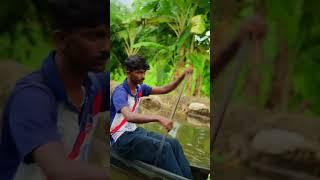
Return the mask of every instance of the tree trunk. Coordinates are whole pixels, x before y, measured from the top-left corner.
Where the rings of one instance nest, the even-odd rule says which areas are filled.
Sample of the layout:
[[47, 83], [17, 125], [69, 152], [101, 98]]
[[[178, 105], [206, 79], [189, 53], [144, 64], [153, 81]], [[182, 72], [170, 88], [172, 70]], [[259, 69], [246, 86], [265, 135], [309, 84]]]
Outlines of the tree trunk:
[[[193, 80], [192, 75], [190, 75], [187, 80], [187, 82], [186, 93], [190, 96], [192, 96], [192, 85], [193, 81], [192, 83]], [[190, 48], [188, 50], [188, 55], [192, 54], [194, 51], [194, 41], [192, 40]], [[193, 66], [192, 61], [189, 60], [191, 66]]]
[[285, 27], [279, 26], [278, 34], [279, 40], [279, 51], [276, 57], [274, 70], [274, 74], [272, 80], [271, 90], [265, 106], [269, 109], [275, 111], [287, 111], [288, 103], [288, 96], [286, 95], [289, 91], [288, 67], [288, 48], [287, 39], [283, 37], [283, 32], [284, 34], [283, 28]]
[[199, 70], [197, 76], [196, 80], [195, 89], [193, 93], [193, 96], [199, 96], [200, 95], [201, 85], [201, 75]]
[[[263, 45], [262, 40], [254, 39], [253, 38], [254, 46], [254, 47], [252, 51], [253, 53], [250, 59], [249, 66], [249, 70], [247, 75], [245, 91], [245, 94], [249, 101], [249, 103], [251, 103], [255, 104], [259, 103], [260, 91], [261, 91], [260, 86], [261, 88], [261, 79], [260, 66], [263, 62]], [[255, 1], [255, 14], [265, 18], [265, 4], [264, 0], [259, 0]]]
[[259, 97], [260, 93], [260, 87], [261, 79], [259, 69], [260, 63], [261, 65], [262, 53], [262, 44], [260, 40], [254, 40], [254, 47], [252, 51], [253, 54], [252, 55], [250, 59], [251, 60], [249, 63], [249, 70], [247, 75], [245, 91], [245, 97], [248, 99], [249, 103], [257, 104], [257, 98]]
[[192, 82], [193, 78], [192, 80], [192, 75], [190, 75], [187, 80], [187, 89], [186, 87], [187, 90], [186, 91], [189, 96], [193, 95], [192, 94], [192, 86], [193, 80]]
[[218, 55], [223, 49], [221, 48], [226, 46], [227, 42], [231, 40], [230, 35], [233, 24], [234, 17], [235, 13], [235, 2], [232, 0], [225, 0], [221, 1], [215, 1], [216, 3], [211, 5], [213, 6], [217, 6], [213, 8], [215, 9], [213, 18], [214, 26], [213, 24], [214, 30], [213, 30], [215, 35], [211, 36], [210, 44], [211, 42], [213, 49], [211, 52], [212, 53], [211, 58], [211, 63], [210, 67], [211, 73], [210, 79], [211, 86], [211, 90], [210, 90], [212, 94], [211, 97], [215, 99], [211, 101], [215, 101], [215, 102], [219, 101], [219, 94], [223, 94], [224, 89], [223, 85], [224, 79], [220, 75], [217, 79], [216, 74], [213, 73], [214, 67], [215, 69], [214, 64], [216, 64]]
[[198, 78], [199, 83], [197, 95], [199, 98], [201, 94], [201, 92], [202, 78], [200, 72], [199, 73], [199, 78], [198, 76], [199, 80]]
[[184, 65], [185, 53], [185, 45], [182, 45], [179, 53], [180, 57], [179, 64], [178, 62], [177, 70], [175, 76], [176, 79], [181, 73], [181, 71], [185, 68], [183, 68], [185, 64]]

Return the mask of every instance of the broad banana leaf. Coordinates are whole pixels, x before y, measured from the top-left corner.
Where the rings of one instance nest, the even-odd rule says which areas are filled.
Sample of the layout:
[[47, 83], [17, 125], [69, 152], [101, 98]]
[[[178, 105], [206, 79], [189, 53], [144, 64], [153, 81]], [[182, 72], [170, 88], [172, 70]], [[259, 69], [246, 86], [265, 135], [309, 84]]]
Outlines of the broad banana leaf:
[[191, 23], [192, 23], [191, 32], [197, 34], [201, 34], [206, 30], [205, 23], [205, 17], [202, 15], [198, 15], [193, 17], [192, 16]]

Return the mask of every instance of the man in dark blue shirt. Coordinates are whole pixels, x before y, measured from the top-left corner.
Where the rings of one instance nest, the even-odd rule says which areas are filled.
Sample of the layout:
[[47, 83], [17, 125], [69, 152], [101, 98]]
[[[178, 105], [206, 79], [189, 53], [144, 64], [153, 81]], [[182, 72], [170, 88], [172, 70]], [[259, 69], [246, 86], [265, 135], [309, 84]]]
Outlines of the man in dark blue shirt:
[[2, 119], [3, 125], [0, 148], [0, 180], [23, 179], [53, 179], [57, 180], [68, 179], [108, 179], [107, 169], [89, 164], [87, 162], [92, 137], [98, 121], [105, 121], [98, 116], [109, 109], [109, 85], [108, 74], [103, 72], [109, 55], [108, 28], [109, 6], [106, 1], [96, 0], [58, 0], [50, 5], [54, 27], [53, 38], [55, 49], [45, 59], [41, 68], [17, 82], [4, 110]]
[[128, 57], [126, 61], [127, 78], [121, 85], [117, 86], [113, 92], [111, 99], [111, 107], [110, 111], [111, 129], [110, 127], [112, 150], [122, 156], [129, 159], [138, 160], [154, 165], [184, 177], [190, 178], [192, 177], [190, 167], [180, 144], [176, 139], [170, 138], [165, 138], [161, 154], [158, 154], [161, 144], [163, 135], [147, 131], [141, 127], [137, 127], [136, 124], [153, 122], [157, 122], [164, 126], [168, 132], [172, 129], [172, 122], [166, 118], [158, 115], [145, 115], [137, 113], [140, 97], [152, 94], [165, 94], [170, 92], [176, 88], [182, 81], [187, 73], [192, 73], [192, 67], [186, 69], [184, 73], [171, 83], [162, 87], [153, 87], [143, 84], [145, 72], [150, 68], [143, 57], [136, 55]]

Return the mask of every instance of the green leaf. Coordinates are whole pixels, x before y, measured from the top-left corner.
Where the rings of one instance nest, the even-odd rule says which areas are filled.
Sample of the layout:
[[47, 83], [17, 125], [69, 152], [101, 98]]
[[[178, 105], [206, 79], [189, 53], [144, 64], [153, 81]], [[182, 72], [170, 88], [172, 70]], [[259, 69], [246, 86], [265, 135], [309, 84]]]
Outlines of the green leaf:
[[197, 15], [191, 18], [191, 20], [192, 27], [191, 28], [191, 32], [197, 34], [201, 34], [206, 30], [205, 23], [205, 16], [203, 15]]
[[167, 47], [158, 43], [152, 42], [137, 42], [139, 43], [134, 43], [136, 44], [132, 45], [132, 49], [133, 48], [149, 47], [163, 49], [168, 49]]
[[187, 39], [191, 37], [191, 30], [190, 32], [191, 27], [187, 27], [189, 28], [186, 28], [179, 39], [177, 40], [176, 45], [179, 50], [183, 44], [184, 44]]

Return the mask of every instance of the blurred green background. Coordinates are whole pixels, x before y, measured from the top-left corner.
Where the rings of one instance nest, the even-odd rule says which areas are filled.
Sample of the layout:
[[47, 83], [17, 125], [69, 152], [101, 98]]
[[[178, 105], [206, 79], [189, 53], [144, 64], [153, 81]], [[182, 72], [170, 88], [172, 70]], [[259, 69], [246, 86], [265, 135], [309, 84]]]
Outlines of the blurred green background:
[[0, 1], [0, 62], [3, 60], [9, 60], [16, 61], [31, 67], [33, 69], [40, 66], [43, 59], [51, 49], [50, 34], [50, 29], [48, 25], [48, 11], [47, 6], [45, 1], [27, 0], [12, 0], [8, 1]]
[[[320, 56], [318, 55], [320, 48], [320, 18], [318, 9], [320, 1], [312, 0], [305, 1], [301, 0], [240, 0], [227, 0], [223, 1], [217, 1], [213, 5], [214, 13], [214, 46], [218, 51], [228, 42], [232, 39], [245, 19], [256, 14], [260, 14], [264, 19], [267, 25], [267, 35], [264, 40], [252, 42], [252, 46], [246, 60], [246, 64], [242, 70], [234, 95], [235, 102], [244, 102], [254, 106], [273, 111], [282, 112], [299, 112], [308, 114], [319, 115], [320, 111], [320, 97], [319, 93], [320, 85]], [[218, 79], [217, 84], [213, 84], [215, 92], [223, 89]], [[231, 71], [226, 71], [220, 79], [222, 83]], [[219, 100], [219, 97], [215, 97], [215, 100]], [[231, 64], [228, 68], [232, 68]]]

